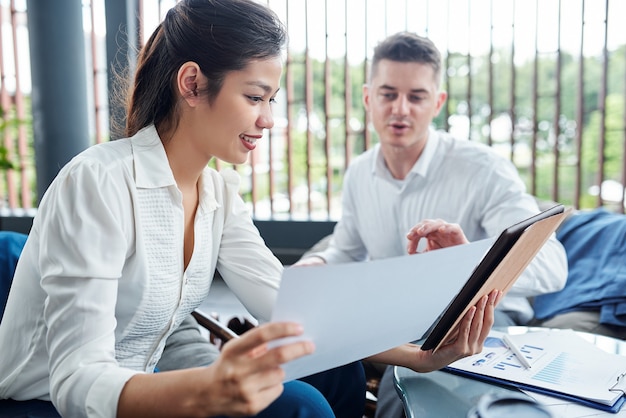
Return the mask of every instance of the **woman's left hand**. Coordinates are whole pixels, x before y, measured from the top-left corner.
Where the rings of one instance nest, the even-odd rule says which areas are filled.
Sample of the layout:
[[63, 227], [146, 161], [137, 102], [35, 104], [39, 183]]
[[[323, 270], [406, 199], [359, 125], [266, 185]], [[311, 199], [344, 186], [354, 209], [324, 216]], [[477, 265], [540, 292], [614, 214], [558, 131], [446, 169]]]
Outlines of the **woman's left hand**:
[[431, 350], [426, 351], [419, 349], [413, 364], [407, 366], [418, 372], [427, 372], [437, 370], [448, 365], [453, 362], [464, 357], [478, 353], [482, 350], [484, 342], [490, 331], [494, 321], [494, 311], [497, 304], [502, 296], [502, 292], [498, 290], [494, 290], [488, 295], [483, 296], [476, 305], [467, 312], [460, 323], [457, 331], [450, 340], [446, 342], [435, 351]]
[[407, 250], [408, 254], [415, 254], [421, 239], [425, 239], [427, 243], [421, 252], [425, 252], [461, 244], [465, 244], [469, 242], [465, 236], [459, 224], [449, 223], [439, 219], [433, 220], [427, 219], [418, 223], [408, 232], [407, 237], [408, 241]]

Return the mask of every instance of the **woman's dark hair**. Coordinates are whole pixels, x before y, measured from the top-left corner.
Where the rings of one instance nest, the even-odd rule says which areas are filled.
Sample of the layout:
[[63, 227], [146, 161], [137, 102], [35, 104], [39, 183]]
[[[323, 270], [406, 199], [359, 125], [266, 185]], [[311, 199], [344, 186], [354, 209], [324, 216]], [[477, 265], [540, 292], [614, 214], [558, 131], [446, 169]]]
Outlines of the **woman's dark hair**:
[[276, 14], [266, 6], [253, 0], [181, 0], [172, 8], [148, 40], [139, 55], [132, 88], [128, 97], [125, 134], [130, 137], [146, 126], [154, 124], [166, 131], [176, 128], [177, 119], [177, 99], [174, 88], [178, 70], [184, 62], [192, 61], [198, 64], [203, 74], [209, 81], [205, 90], [197, 92], [205, 94], [211, 103], [222, 88], [224, 78], [228, 72], [244, 69], [250, 60], [272, 58], [280, 55], [286, 41], [286, 31]]
[[384, 59], [399, 62], [412, 62], [430, 65], [433, 69], [436, 80], [439, 81], [441, 76], [441, 55], [438, 49], [430, 39], [423, 37], [411, 32], [400, 32], [386, 38], [375, 47], [371, 67], [370, 79], [375, 75], [378, 63]]

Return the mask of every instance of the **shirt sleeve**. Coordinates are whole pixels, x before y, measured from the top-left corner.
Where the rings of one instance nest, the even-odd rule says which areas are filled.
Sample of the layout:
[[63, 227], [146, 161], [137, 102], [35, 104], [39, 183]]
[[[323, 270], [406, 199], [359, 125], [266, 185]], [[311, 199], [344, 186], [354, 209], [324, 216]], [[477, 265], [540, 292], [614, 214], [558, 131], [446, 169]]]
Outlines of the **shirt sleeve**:
[[[505, 228], [540, 212], [535, 198], [527, 193], [517, 171], [510, 161], [502, 159], [499, 163], [494, 162], [493, 169], [482, 189], [484, 194], [476, 201], [485, 207], [482, 214], [482, 225], [489, 236], [496, 236]], [[564, 249], [553, 233], [509, 291], [508, 295], [518, 297], [528, 297], [560, 290], [564, 287], [567, 277], [567, 262]], [[506, 297], [503, 302], [502, 308], [506, 308]]]
[[129, 195], [129, 190], [110, 180], [108, 174], [99, 164], [76, 161], [63, 169], [46, 194], [38, 211], [40, 241], [40, 258], [38, 262], [41, 275], [41, 285], [47, 296], [44, 311], [47, 333], [46, 338], [49, 356], [50, 388], [51, 399], [62, 416], [87, 416], [112, 417], [116, 415], [118, 398], [125, 383], [136, 372], [119, 367], [115, 355], [115, 310], [118, 286], [128, 246], [121, 220], [129, 217], [123, 211], [121, 202]]
[[317, 256], [322, 258], [329, 264], [341, 263], [359, 261], [363, 261], [367, 259], [368, 253], [359, 233], [358, 220], [354, 194], [358, 187], [359, 176], [353, 176], [354, 167], [350, 167], [346, 172], [344, 178], [342, 194], [342, 215], [335, 227], [327, 248], [323, 251], [309, 254], [309, 256]]
[[266, 245], [259, 232], [253, 223], [249, 212], [239, 194], [239, 177], [236, 172], [228, 170], [221, 173], [224, 180], [222, 202], [223, 206], [224, 222], [217, 264], [217, 268], [225, 282], [250, 313], [261, 322], [269, 321], [276, 299], [283, 268], [280, 262]]

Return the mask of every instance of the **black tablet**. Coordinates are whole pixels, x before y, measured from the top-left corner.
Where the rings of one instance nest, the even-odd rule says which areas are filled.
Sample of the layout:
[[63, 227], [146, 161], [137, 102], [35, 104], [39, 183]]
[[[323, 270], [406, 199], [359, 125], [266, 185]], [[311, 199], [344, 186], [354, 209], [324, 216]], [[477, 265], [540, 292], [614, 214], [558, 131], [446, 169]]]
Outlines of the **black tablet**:
[[[501, 233], [474, 270], [465, 284], [440, 316], [421, 339], [425, 339], [421, 346], [422, 350], [437, 349], [455, 329], [463, 316], [471, 306], [475, 305], [480, 298], [494, 289], [507, 291], [520, 274], [555, 230], [564, 218], [564, 206], [559, 204], [511, 226], [507, 228]], [[529, 227], [541, 223], [541, 227], [533, 228], [532, 234]], [[520, 237], [529, 236], [520, 243]], [[516, 253], [512, 254], [515, 247]]]

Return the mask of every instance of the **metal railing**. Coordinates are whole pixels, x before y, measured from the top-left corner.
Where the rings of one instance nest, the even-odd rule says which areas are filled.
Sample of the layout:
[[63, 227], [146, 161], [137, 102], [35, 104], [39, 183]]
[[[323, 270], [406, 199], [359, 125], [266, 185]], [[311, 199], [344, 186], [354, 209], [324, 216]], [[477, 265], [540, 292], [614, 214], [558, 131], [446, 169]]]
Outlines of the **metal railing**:
[[[289, 27], [290, 39], [281, 94], [275, 109], [276, 126], [253, 153], [249, 163], [235, 168], [243, 175], [241, 192], [257, 219], [337, 219], [340, 215], [341, 181], [351, 159], [377, 142], [361, 103], [362, 84], [367, 80], [369, 58], [376, 43], [389, 33], [408, 29], [431, 38], [442, 50], [446, 69], [444, 85], [450, 96], [435, 126], [470, 140], [483, 142], [502, 152], [515, 163], [531, 194], [579, 208], [605, 207], [623, 213], [625, 208], [626, 160], [626, 31], [622, 31], [619, 16], [626, 15], [626, 2], [617, 0], [271, 0], [267, 1]], [[0, 48], [0, 91], [3, 115], [28, 121], [28, 83], [22, 81], [28, 72], [19, 51], [23, 51], [26, 13], [24, 4], [0, 0]], [[103, 0], [92, 0], [84, 3], [90, 63], [93, 143], [108, 140], [108, 108], [106, 82], [107, 60], [103, 58], [104, 42], [102, 31]], [[34, 173], [28, 123], [4, 129], [3, 143], [15, 168], [4, 171], [0, 190], [6, 209], [32, 208]], [[142, 33], [149, 33], [174, 1], [144, 0], [140, 2]], [[214, 162], [219, 169], [226, 164]]]

